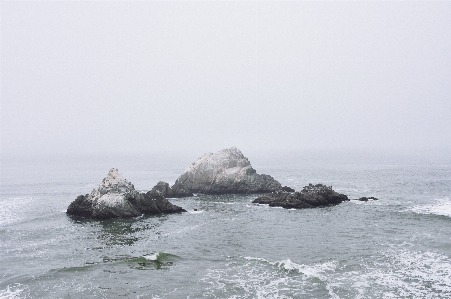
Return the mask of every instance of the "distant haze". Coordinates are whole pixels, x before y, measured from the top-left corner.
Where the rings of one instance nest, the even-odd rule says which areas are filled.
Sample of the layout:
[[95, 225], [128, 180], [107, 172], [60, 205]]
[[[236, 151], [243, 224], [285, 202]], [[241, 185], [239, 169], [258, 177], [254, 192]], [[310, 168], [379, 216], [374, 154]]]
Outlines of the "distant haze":
[[451, 2], [394, 1], [374, 2], [263, 2], [257, 1], [211, 2], [207, 1], [95, 2], [17, 2], [1, 1], [1, 153], [127, 153], [185, 149], [202, 153], [236, 146], [245, 152], [259, 149], [356, 150], [411, 152], [451, 152]]

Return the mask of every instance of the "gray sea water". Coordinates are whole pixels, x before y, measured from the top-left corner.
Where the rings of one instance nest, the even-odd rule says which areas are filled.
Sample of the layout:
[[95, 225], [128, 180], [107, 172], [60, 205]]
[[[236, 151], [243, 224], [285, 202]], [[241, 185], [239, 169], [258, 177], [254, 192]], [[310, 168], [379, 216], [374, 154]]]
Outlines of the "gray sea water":
[[91, 192], [107, 174], [110, 168], [115, 167], [141, 191], [150, 190], [160, 179], [171, 183], [202, 154], [190, 156], [167, 153], [168, 155], [3, 157], [1, 168], [0, 231], [0, 298], [451, 298], [451, 162], [443, 160], [411, 159], [386, 156], [323, 155], [310, 153], [279, 153], [248, 157], [258, 173], [270, 174], [282, 183], [298, 190], [309, 183], [323, 183], [350, 197], [375, 196], [381, 200], [364, 203], [352, 201], [331, 207], [302, 210], [289, 210], [251, 204], [256, 195], [200, 196], [183, 199], [170, 199], [172, 203], [183, 207], [189, 212], [175, 215], [145, 216], [123, 220], [93, 221], [69, 218], [65, 213], [67, 206], [79, 195]]

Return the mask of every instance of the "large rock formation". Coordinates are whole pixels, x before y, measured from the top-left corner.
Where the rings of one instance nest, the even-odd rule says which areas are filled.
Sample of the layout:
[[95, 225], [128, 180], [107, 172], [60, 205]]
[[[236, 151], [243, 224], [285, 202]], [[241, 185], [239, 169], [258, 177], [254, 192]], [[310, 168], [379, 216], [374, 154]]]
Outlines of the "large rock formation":
[[212, 194], [229, 194], [273, 192], [282, 188], [281, 184], [272, 177], [264, 174], [257, 174], [255, 169], [251, 165], [249, 161], [235, 146], [231, 148], [222, 150], [214, 154], [210, 153], [205, 154], [195, 162], [179, 177], [171, 189], [165, 182], [160, 182], [151, 191], [163, 193], [168, 197], [179, 197], [192, 196], [193, 193]]
[[341, 202], [349, 200], [347, 196], [336, 192], [330, 187], [320, 184], [315, 185], [309, 184], [309, 186], [304, 187], [302, 191], [298, 192], [277, 192], [266, 194], [254, 200], [253, 203], [265, 204], [269, 204], [269, 206], [274, 207], [292, 208], [299, 209], [320, 207], [334, 205], [341, 203]]
[[186, 211], [180, 207], [173, 205], [163, 196], [149, 192], [145, 194], [137, 192], [132, 184], [124, 178], [117, 169], [112, 168], [97, 189], [95, 189], [89, 194], [78, 196], [76, 200], [70, 204], [67, 210], [67, 215], [81, 216], [96, 219], [102, 219], [122, 217], [133, 217], [145, 214], [178, 213]]

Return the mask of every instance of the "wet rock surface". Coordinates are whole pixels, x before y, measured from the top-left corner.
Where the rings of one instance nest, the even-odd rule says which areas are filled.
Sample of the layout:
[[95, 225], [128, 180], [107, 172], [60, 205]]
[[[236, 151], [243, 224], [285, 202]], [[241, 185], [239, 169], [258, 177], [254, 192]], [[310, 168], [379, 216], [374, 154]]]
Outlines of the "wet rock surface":
[[370, 200], [378, 200], [378, 198], [372, 197], [362, 197], [354, 200], [362, 201], [366, 202]]
[[193, 196], [193, 193], [191, 192], [187, 189], [182, 186], [180, 187], [175, 191], [170, 187], [168, 183], [161, 181], [154, 186], [150, 192], [150, 194], [154, 196], [159, 195], [160, 195], [166, 198], [176, 198]]
[[281, 191], [290, 192], [295, 192], [295, 189], [291, 188], [287, 186], [285, 186], [281, 188]]
[[272, 207], [278, 207], [300, 209], [320, 207], [335, 205], [349, 200], [347, 196], [336, 192], [331, 187], [320, 184], [315, 185], [309, 184], [308, 186], [304, 187], [302, 191], [298, 192], [290, 192], [280, 191], [266, 194], [255, 199], [252, 203], [267, 204]]
[[132, 184], [124, 178], [117, 169], [112, 168], [97, 189], [95, 189], [89, 194], [78, 196], [69, 206], [67, 210], [68, 215], [85, 217], [95, 219], [103, 219], [125, 217], [132, 217], [139, 216], [143, 214], [151, 214], [174, 213], [186, 212], [184, 209], [172, 204], [162, 195], [156, 193], [148, 192], [146, 194], [137, 192]]

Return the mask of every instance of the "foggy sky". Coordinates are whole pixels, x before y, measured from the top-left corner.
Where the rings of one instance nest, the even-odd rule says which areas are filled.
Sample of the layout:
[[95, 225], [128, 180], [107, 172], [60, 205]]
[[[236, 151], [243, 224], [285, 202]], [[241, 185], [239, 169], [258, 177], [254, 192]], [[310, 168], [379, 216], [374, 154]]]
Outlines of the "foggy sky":
[[214, 2], [198, 1], [176, 2], [13, 2], [1, 1], [1, 153], [66, 153], [139, 152], [181, 149], [199, 150], [199, 154], [235, 145], [244, 151], [255, 149], [355, 149], [397, 151], [451, 150], [451, 2], [278, 2], [256, 1]]

